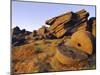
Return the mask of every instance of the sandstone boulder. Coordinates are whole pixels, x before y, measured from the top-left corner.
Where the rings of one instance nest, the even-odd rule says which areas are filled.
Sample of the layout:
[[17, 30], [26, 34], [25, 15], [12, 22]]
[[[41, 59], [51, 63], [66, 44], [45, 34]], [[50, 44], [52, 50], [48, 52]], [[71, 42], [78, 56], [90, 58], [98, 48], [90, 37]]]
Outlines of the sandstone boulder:
[[75, 13], [73, 12], [69, 12], [56, 17], [55, 17], [51, 19], [46, 21], [46, 24], [50, 25], [50, 27], [48, 29], [50, 32], [51, 33], [57, 37], [58, 38], [60, 38], [64, 36], [65, 35], [70, 35], [76, 31], [79, 30], [86, 30], [87, 22], [87, 21], [89, 14], [86, 10], [82, 9], [84, 10], [79, 11]]

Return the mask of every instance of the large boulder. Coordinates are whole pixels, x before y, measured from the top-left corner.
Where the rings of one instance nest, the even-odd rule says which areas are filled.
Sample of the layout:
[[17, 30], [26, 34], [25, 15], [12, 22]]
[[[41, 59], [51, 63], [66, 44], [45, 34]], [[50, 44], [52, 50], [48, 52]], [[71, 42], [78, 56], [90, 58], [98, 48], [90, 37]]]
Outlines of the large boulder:
[[46, 25], [47, 24], [51, 26], [47, 29], [51, 32], [49, 33], [51, 33], [57, 37], [58, 38], [60, 38], [66, 35], [70, 35], [76, 31], [79, 30], [86, 30], [87, 22], [87, 21], [89, 14], [86, 10], [83, 9], [83, 10], [76, 12], [77, 13], [72, 12], [68, 12], [59, 16], [58, 16], [46, 21]]

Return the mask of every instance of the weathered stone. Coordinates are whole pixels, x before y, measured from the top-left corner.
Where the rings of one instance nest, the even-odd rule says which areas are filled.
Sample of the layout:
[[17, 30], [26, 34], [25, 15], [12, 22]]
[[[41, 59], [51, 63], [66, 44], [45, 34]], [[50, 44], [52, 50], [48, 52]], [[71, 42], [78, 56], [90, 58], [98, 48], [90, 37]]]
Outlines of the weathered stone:
[[39, 27], [38, 34], [42, 36], [40, 37], [42, 37], [46, 38], [46, 34], [48, 31], [47, 27], [46, 26], [42, 26], [40, 29]]
[[13, 46], [19, 46], [24, 44], [27, 43], [25, 38], [15, 39], [17, 38], [13, 38], [11, 39], [16, 41], [13, 41]]
[[66, 21], [67, 22], [71, 20], [73, 13], [74, 12], [69, 12], [67, 13], [62, 15], [55, 18], [56, 19], [53, 24], [49, 27], [49, 30], [51, 30], [55, 28], [59, 25]]
[[12, 31], [12, 42], [13, 46], [19, 46], [24, 44], [27, 43], [26, 39], [24, 38], [28, 35], [32, 33], [28, 31], [27, 31], [24, 29], [20, 30], [20, 28], [18, 27], [16, 27], [12, 29], [13, 33]]
[[[71, 16], [72, 16], [73, 12], [68, 12], [66, 13], [61, 15], [53, 18], [49, 20], [46, 21], [46, 24], [51, 25], [55, 24], [58, 25], [63, 22], [69, 20], [70, 20]], [[52, 22], [52, 23], [51, 24], [51, 22]]]
[[94, 36], [95, 38], [96, 36], [96, 19], [97, 18], [93, 17], [89, 19], [87, 27], [87, 30], [91, 32]]
[[79, 14], [77, 15], [81, 18], [80, 19], [86, 18], [90, 15], [89, 14], [85, 9], [83, 9], [75, 13], [77, 14]]
[[84, 10], [79, 11], [75, 13], [73, 12], [69, 12], [64, 14], [57, 17], [55, 17], [47, 21], [46, 20], [46, 24], [49, 24], [51, 26], [47, 29], [49, 30], [51, 34], [53, 34], [58, 38], [60, 38], [64, 36], [65, 35], [70, 35], [76, 31], [79, 30], [86, 30], [87, 24], [87, 19], [89, 15], [89, 13], [83, 9]]
[[65, 29], [63, 29], [59, 31], [55, 34], [58, 39], [59, 37], [60, 39], [61, 35], [64, 35], [64, 32], [65, 34], [67, 30]]
[[87, 59], [88, 57], [89, 56], [85, 53], [80, 51], [80, 50], [66, 46], [58, 46], [58, 49], [56, 53], [56, 57], [59, 62], [66, 65], [70, 64], [68, 65], [79, 63], [79, 62]]
[[35, 29], [32, 33], [32, 37], [34, 37], [38, 35], [37, 31]]
[[55, 34], [49, 32], [45, 35], [46, 39], [56, 39], [56, 38]]
[[93, 46], [94, 48], [93, 43], [93, 36], [90, 32], [81, 30], [78, 31], [72, 34], [70, 41], [70, 46], [78, 49], [90, 55], [92, 55], [93, 51]]
[[55, 17], [51, 19], [46, 21], [47, 26], [48, 25], [52, 25], [53, 23], [56, 19], [56, 17]]
[[19, 34], [20, 33], [20, 29], [17, 25], [16, 27], [12, 29], [12, 34]]

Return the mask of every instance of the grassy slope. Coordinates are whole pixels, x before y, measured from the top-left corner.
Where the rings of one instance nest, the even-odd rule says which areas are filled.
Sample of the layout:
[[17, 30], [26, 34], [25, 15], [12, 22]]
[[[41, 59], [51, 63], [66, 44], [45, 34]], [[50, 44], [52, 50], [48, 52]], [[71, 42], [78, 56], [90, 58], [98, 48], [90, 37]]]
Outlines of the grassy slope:
[[[40, 72], [55, 71], [60, 71], [61, 69], [60, 70], [56, 70], [52, 68], [52, 64], [51, 66], [50, 63], [54, 56], [56, 52], [57, 48], [58, 47], [56, 47], [59, 42], [60, 41], [63, 39], [59, 39], [57, 40], [43, 40], [35, 41], [29, 44], [27, 44], [20, 46], [14, 47], [12, 51], [12, 72], [17, 73], [29, 73]], [[83, 69], [95, 69], [95, 55], [93, 56], [89, 59], [90, 62], [91, 60], [91, 62], [88, 67], [80, 68]], [[67, 70], [66, 68], [65, 70]], [[73, 68], [72, 70], [74, 70]]]

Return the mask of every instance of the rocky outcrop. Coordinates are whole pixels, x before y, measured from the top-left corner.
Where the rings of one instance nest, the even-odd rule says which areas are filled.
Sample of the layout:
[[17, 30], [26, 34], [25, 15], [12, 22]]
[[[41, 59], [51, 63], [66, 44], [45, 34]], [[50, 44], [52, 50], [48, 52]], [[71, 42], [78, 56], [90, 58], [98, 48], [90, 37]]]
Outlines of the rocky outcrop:
[[[38, 29], [39, 30], [34, 30], [31, 36], [33, 37], [31, 38], [38, 39], [51, 39], [62, 38], [62, 37], [71, 35], [75, 32], [79, 30], [85, 30], [83, 31], [89, 30], [91, 33], [91, 30], [87, 28], [90, 28], [90, 26], [93, 26], [89, 24], [91, 24], [91, 18], [88, 22], [89, 12], [87, 12], [87, 11], [83, 9], [84, 10], [81, 10], [77, 12], [71, 12], [73, 11], [69, 12], [68, 12], [59, 16], [53, 18], [46, 21], [46, 24], [50, 26], [48, 27], [45, 26], [45, 25]], [[95, 25], [93, 25], [94, 26], [92, 30], [92, 31], [95, 36], [95, 32], [94, 28], [95, 30]], [[95, 20], [94, 23], [95, 24]]]
[[96, 36], [96, 18], [95, 17], [91, 17], [88, 21], [87, 31], [90, 31], [94, 36], [95, 38]]
[[83, 9], [83, 10], [76, 12], [77, 13], [72, 12], [68, 12], [59, 16], [58, 16], [46, 21], [46, 25], [47, 24], [51, 26], [47, 29], [51, 32], [50, 33], [54, 34], [57, 38], [60, 38], [64, 36], [65, 35], [69, 35], [73, 33], [78, 30], [86, 30], [87, 22], [89, 14], [86, 10]]
[[28, 41], [25, 39], [25, 36], [29, 36], [28, 35], [32, 33], [28, 31], [27, 31], [24, 29], [20, 30], [20, 28], [18, 27], [16, 27], [12, 29], [12, 45], [15, 46], [19, 46], [24, 44]]

